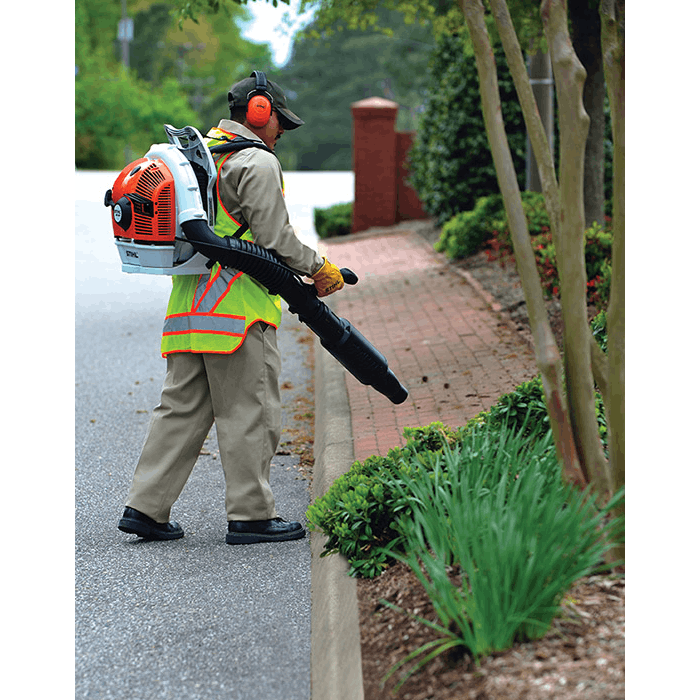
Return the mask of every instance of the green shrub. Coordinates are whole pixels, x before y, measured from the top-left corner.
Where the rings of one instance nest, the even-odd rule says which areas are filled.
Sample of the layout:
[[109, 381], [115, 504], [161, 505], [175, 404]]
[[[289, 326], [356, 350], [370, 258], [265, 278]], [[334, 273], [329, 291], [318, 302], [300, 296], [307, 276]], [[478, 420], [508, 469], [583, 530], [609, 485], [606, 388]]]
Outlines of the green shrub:
[[311, 529], [325, 533], [327, 540], [321, 557], [338, 552], [347, 558], [350, 565], [350, 575], [371, 578], [379, 574], [387, 566], [390, 559], [382, 548], [391, 544], [400, 550], [400, 544], [393, 541], [397, 536], [395, 529], [395, 518], [407, 505], [391, 486], [390, 475], [396, 473], [395, 455], [384, 457], [370, 457], [362, 463], [358, 461], [353, 464], [347, 473], [336, 479], [325, 494], [310, 505], [306, 514]]
[[445, 445], [452, 446], [460, 441], [464, 433], [464, 427], [454, 430], [440, 422], [433, 422], [423, 427], [408, 427], [404, 428], [403, 434], [407, 441], [406, 448], [400, 453], [403, 455], [409, 450], [413, 450], [418, 453], [423, 452], [441, 452]]
[[[613, 239], [612, 232], [595, 223], [585, 232], [585, 245], [584, 254], [587, 278], [587, 301], [599, 310], [606, 308], [609, 300], [611, 276], [612, 246]], [[556, 264], [556, 254], [551, 232], [546, 232], [532, 238], [532, 242], [536, 261], [544, 289], [551, 298], [559, 295], [560, 281]]]
[[531, 380], [522, 383], [511, 392], [501, 396], [496, 402], [485, 414], [485, 420], [491, 428], [498, 429], [502, 426], [514, 431], [521, 431], [524, 437], [539, 439], [547, 435], [550, 430], [550, 424], [543, 392], [541, 376], [537, 376]]
[[[525, 191], [521, 193], [521, 198], [530, 236], [537, 236], [549, 232], [549, 220], [543, 194], [536, 192]], [[489, 260], [501, 259], [513, 255], [513, 246], [504, 207], [501, 216], [492, 218], [493, 237], [488, 242], [490, 247], [489, 254]]]
[[327, 208], [314, 208], [314, 223], [317, 234], [321, 238], [346, 235], [350, 233], [352, 225], [353, 202], [333, 205]]
[[[472, 210], [478, 198], [498, 192], [498, 185], [484, 124], [476, 65], [463, 18], [457, 12], [455, 26], [437, 38], [429, 65], [429, 86], [425, 109], [421, 118], [415, 141], [409, 155], [410, 181], [423, 205], [424, 210], [442, 225], [457, 213]], [[524, 189], [526, 142], [525, 127], [511, 76], [502, 50], [499, 44], [494, 50], [498, 70], [503, 118], [520, 186]]]
[[[468, 212], [461, 212], [453, 217], [443, 226], [441, 236], [435, 245], [435, 249], [452, 259], [467, 257], [481, 250], [488, 242], [491, 246], [490, 260], [512, 254], [512, 247], [503, 200], [499, 193], [478, 199], [473, 210]], [[543, 194], [525, 191], [521, 196], [530, 234], [535, 235], [549, 230], [549, 221], [546, 211]]]
[[499, 194], [478, 198], [474, 210], [458, 213], [443, 225], [440, 239], [435, 243], [435, 249], [452, 259], [456, 259], [470, 256], [482, 249], [487, 240], [491, 237], [493, 227], [492, 222], [495, 216], [500, 216], [503, 212], [502, 196]]
[[86, 62], [75, 80], [75, 168], [120, 170], [124, 165], [124, 148], [128, 143], [134, 158], [141, 157], [153, 143], [168, 142], [162, 124], [169, 123], [179, 127], [197, 123], [197, 115], [189, 106], [186, 98], [176, 80], [167, 80], [157, 87], [138, 79], [133, 72], [124, 70], [120, 67], [110, 69], [106, 66], [95, 62]]
[[542, 638], [549, 628], [563, 596], [577, 580], [597, 570], [613, 543], [622, 539], [622, 520], [609, 518], [612, 509], [623, 496], [622, 491], [602, 512], [597, 510], [589, 493], [563, 483], [557, 461], [545, 439], [522, 442], [518, 433], [505, 429], [474, 438], [436, 458], [433, 472], [414, 470], [401, 487], [414, 506], [409, 517], [402, 517], [398, 528], [405, 538], [407, 555], [396, 555], [408, 563], [429, 596], [441, 623], [424, 622], [443, 635], [417, 650], [393, 667], [388, 676], [408, 661], [427, 654], [407, 675], [441, 652], [456, 647], [463, 647], [478, 662], [480, 657], [512, 647], [514, 642]]
[[[402, 540], [396, 531], [397, 518], [410, 509], [410, 503], [395, 487], [396, 479], [408, 470], [430, 468], [432, 455], [441, 453], [445, 446], [457, 445], [464, 435], [462, 430], [454, 431], [438, 421], [424, 427], [404, 429], [406, 447], [390, 450], [386, 457], [372, 456], [362, 462], [356, 461], [345, 474], [336, 479], [325, 494], [310, 505], [306, 514], [311, 529], [322, 532], [328, 537], [321, 557], [338, 552], [347, 558], [350, 566], [350, 575], [369, 578], [376, 576], [394, 560], [384, 549], [390, 545], [394, 551], [402, 551]], [[413, 458], [409, 467], [407, 460]]]

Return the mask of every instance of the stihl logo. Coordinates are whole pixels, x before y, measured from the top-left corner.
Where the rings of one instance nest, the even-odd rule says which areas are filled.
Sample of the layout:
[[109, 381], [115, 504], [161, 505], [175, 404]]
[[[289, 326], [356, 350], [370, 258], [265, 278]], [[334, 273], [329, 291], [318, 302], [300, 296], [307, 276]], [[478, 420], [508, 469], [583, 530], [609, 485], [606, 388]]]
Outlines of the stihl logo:
[[138, 257], [139, 257], [137, 253], [129, 250], [126, 250], [126, 256], [128, 257], [132, 257], [138, 259]]

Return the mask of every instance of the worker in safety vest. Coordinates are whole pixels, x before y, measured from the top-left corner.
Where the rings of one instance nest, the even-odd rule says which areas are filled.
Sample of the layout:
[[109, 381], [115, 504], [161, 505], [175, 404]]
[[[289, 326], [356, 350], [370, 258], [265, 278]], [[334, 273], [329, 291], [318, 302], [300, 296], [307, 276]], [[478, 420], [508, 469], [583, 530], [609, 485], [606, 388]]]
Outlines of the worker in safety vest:
[[[170, 521], [170, 511], [188, 479], [211, 426], [215, 421], [226, 486], [225, 503], [228, 523], [227, 544], [298, 539], [306, 535], [300, 523], [279, 518], [269, 483], [270, 466], [281, 434], [281, 405], [279, 381], [281, 362], [275, 335], [281, 319], [281, 300], [248, 275], [215, 262], [209, 274], [173, 276], [173, 286], [165, 318], [161, 350], [168, 363], [160, 404], [156, 407], [135, 473], [119, 529], [145, 538], [167, 540], [185, 535], [178, 522]], [[250, 77], [233, 85], [228, 95], [231, 119], [224, 119], [207, 134], [209, 147], [244, 137], [261, 145], [215, 156], [217, 168], [216, 197], [218, 204], [215, 233], [220, 236], [238, 235], [272, 251], [297, 273], [312, 278], [319, 296], [325, 296], [344, 287], [340, 269], [300, 242], [291, 227], [284, 199], [282, 169], [274, 153], [275, 144], [285, 131], [297, 128], [305, 123], [288, 108], [283, 90], [257, 70]]]

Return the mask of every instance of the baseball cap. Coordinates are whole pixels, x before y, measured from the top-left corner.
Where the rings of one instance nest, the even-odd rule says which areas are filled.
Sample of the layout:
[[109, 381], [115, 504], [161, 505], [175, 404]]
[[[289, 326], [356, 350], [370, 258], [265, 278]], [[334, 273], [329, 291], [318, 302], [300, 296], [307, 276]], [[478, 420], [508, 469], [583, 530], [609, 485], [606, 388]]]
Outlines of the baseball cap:
[[[266, 86], [265, 90], [271, 99], [273, 108], [280, 116], [280, 121], [284, 130], [291, 130], [297, 128], [305, 123], [287, 107], [286, 97], [282, 89], [275, 82], [265, 79]], [[247, 106], [248, 100], [251, 93], [255, 94], [256, 86], [255, 72], [253, 72], [250, 77], [233, 84], [228, 94], [229, 108]], [[264, 76], [264, 72], [260, 75]]]

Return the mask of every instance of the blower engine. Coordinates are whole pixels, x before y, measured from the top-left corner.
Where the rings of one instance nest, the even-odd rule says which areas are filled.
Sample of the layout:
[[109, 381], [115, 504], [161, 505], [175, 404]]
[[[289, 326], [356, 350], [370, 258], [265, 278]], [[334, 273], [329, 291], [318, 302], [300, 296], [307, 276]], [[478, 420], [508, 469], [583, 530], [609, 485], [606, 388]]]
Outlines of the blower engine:
[[[213, 262], [242, 271], [257, 280], [272, 294], [278, 294], [287, 301], [290, 310], [320, 338], [321, 345], [363, 384], [371, 386], [398, 405], [407, 399], [408, 393], [388, 367], [387, 359], [344, 318], [340, 318], [316, 296], [315, 286], [303, 283], [296, 273], [270, 251], [255, 244], [232, 236], [223, 238], [213, 233], [216, 211], [213, 190], [216, 179], [216, 169], [211, 153], [265, 146], [241, 139], [209, 149], [198, 130], [190, 126], [179, 129], [164, 125], [170, 144], [154, 144], [146, 155], [126, 166], [106, 193], [104, 203], [112, 209], [113, 232], [124, 272], [167, 275], [188, 274], [208, 274]], [[354, 284], [358, 281], [353, 272], [345, 268], [340, 271], [347, 283]]]
[[182, 221], [203, 220], [213, 229], [216, 211], [213, 196], [213, 187], [216, 180], [216, 169], [213, 159], [200, 134], [193, 126], [180, 129], [165, 124], [165, 130], [169, 140], [169, 144], [154, 144], [145, 156], [126, 166], [105, 196], [105, 206], [112, 206], [112, 222], [115, 242], [119, 251], [124, 272], [166, 275], [207, 273], [209, 259], [196, 251], [183, 232]]

